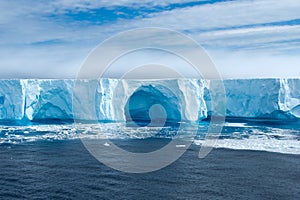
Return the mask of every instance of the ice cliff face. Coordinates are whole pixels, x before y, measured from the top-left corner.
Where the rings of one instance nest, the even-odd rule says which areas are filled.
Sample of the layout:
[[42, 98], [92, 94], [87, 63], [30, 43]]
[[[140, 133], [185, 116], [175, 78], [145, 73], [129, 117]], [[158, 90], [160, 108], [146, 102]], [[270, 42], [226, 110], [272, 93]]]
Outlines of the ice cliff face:
[[[300, 80], [296, 79], [242, 79], [238, 80], [224, 80], [224, 85], [226, 92], [226, 117], [249, 118], [274, 119], [282, 120], [286, 119], [288, 120], [300, 117], [300, 93], [298, 88], [300, 87]], [[208, 113], [210, 113], [210, 99], [209, 86], [207, 86], [205, 92], [205, 97], [208, 107]]]
[[[95, 113], [99, 121], [144, 121], [149, 122], [154, 118], [154, 120], [162, 120], [179, 122], [180, 121], [195, 121], [206, 117], [206, 106], [203, 98], [204, 85], [202, 80], [143, 80], [127, 80], [105, 79], [100, 79], [96, 87], [95, 102], [91, 105], [95, 105]], [[151, 117], [151, 108], [158, 105], [162, 107], [155, 111]], [[84, 97], [86, 95], [77, 95], [85, 91], [78, 90], [74, 94], [80, 98]]]
[[[122, 121], [144, 121], [149, 122], [153, 117], [157, 120], [178, 121], [196, 121], [204, 118], [211, 113], [211, 97], [210, 84], [213, 81], [193, 80], [148, 80], [144, 81], [138, 80], [128, 80], [103, 79], [99, 80], [82, 80], [78, 81], [72, 80], [0, 80], [0, 122], [15, 121], [19, 121], [20, 123], [37, 122], [47, 122], [52, 120], [71, 121], [75, 118], [79, 120]], [[230, 117], [287, 120], [300, 118], [300, 79], [248, 79], [244, 80], [225, 80], [224, 84], [227, 102], [226, 107], [226, 116]], [[77, 107], [75, 114], [73, 108], [75, 104]], [[75, 93], [73, 88], [77, 88]]]
[[5, 121], [8, 120], [20, 120], [24, 117], [25, 105], [25, 101], [24, 94], [25, 88], [22, 81], [18, 80], [1, 80], [0, 83], [0, 119]]
[[74, 84], [74, 80], [22, 80], [25, 89], [24, 94], [26, 104], [25, 109], [25, 116], [31, 121], [38, 121], [58, 119], [65, 120], [72, 120], [73, 116], [72, 111], [72, 93]]
[[278, 104], [281, 111], [288, 112], [292, 115], [298, 118], [300, 118], [300, 80], [298, 79], [283, 79], [281, 80], [280, 81], [279, 101], [279, 103]]

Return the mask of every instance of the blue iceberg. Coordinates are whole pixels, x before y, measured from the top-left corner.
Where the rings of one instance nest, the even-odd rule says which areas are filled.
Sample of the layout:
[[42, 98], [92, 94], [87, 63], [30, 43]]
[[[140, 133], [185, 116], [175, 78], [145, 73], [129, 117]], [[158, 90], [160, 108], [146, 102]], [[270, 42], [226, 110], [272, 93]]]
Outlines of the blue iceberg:
[[[118, 122], [135, 121], [137, 122], [142, 121], [148, 123], [153, 119], [159, 121], [164, 120], [174, 122], [180, 122], [184, 121], [195, 122], [202, 120], [212, 114], [211, 103], [212, 99], [218, 100], [218, 97], [211, 98], [213, 94], [218, 94], [218, 92], [211, 93], [210, 85], [214, 80], [178, 79], [180, 80], [123, 80], [111, 79], [89, 80], [74, 80], [70, 79], [62, 80], [42, 80], [24, 79], [22, 80], [0, 80], [0, 119], [1, 123], [15, 123], [24, 125], [32, 123], [71, 122], [74, 120], [89, 121], [113, 121]], [[298, 120], [300, 117], [300, 79], [233, 79], [223, 81], [226, 92], [226, 117], [231, 118], [241, 118], [263, 120]], [[160, 105], [163, 110], [157, 109], [151, 115], [151, 108], [156, 105]], [[75, 114], [73, 111], [74, 105], [79, 105], [81, 109], [76, 109]], [[74, 92], [75, 84], [78, 89]]]

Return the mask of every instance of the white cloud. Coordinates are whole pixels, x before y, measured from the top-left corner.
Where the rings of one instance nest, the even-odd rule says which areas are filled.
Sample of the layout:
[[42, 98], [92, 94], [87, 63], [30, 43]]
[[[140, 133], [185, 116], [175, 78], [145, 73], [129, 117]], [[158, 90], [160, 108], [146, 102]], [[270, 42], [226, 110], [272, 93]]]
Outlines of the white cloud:
[[219, 71], [223, 78], [253, 78], [257, 77], [262, 78], [278, 78], [282, 77], [291, 78], [300, 78], [300, 72], [299, 68], [300, 64], [300, 59], [299, 55], [271, 55], [267, 52], [268, 53], [260, 52], [229, 52], [211, 51], [210, 55], [212, 59], [216, 65]]
[[81, 46], [72, 45], [67, 47], [59, 46], [26, 47], [18, 48], [13, 47], [9, 48], [0, 48], [0, 61], [1, 59], [0, 68], [0, 78], [75, 78], [77, 74], [81, 64], [88, 54], [91, 49]]
[[[71, 0], [73, 1], [67, 0], [55, 0], [57, 1], [53, 1], [52, 5], [58, 9], [63, 10], [70, 9], [74, 9], [83, 10], [99, 8], [103, 7], [124, 6], [134, 8], [144, 7], [144, 8], [156, 6], [166, 6], [170, 4], [179, 3], [185, 3], [192, 2], [194, 1], [188, 0], [159, 0], [161, 1], [153, 0], [142, 0], [144, 1], [136, 0], [119, 0], [115, 1], [107, 0], [100, 0], [102, 1], [96, 0]], [[206, 0], [201, 0], [198, 2], [204, 1]]]
[[226, 2], [215, 4], [209, 4], [205, 5], [179, 9], [151, 14], [149, 19], [144, 19], [142, 23], [148, 23], [154, 25], [162, 25], [162, 21], [166, 26], [180, 30], [202, 30], [218, 28], [228, 28], [236, 26], [282, 21], [291, 20], [291, 19], [300, 18], [300, 1], [294, 0], [281, 1], [273, 0], [256, 0], [252, 1], [246, 0], [244, 1], [238, 1]]
[[219, 48], [233, 47], [241, 49], [245, 49], [257, 51], [261, 49], [265, 51], [266, 50], [276, 53], [281, 51], [285, 49], [287, 45], [292, 49], [293, 48], [298, 49], [298, 44], [294, 45], [293, 41], [300, 40], [300, 26], [295, 26], [285, 25], [283, 26], [267, 26], [255, 28], [243, 28], [226, 30], [205, 32], [206, 33], [196, 33], [192, 34], [192, 37], [201, 42], [205, 45], [212, 47]]
[[[269, 66], [276, 66], [280, 63], [293, 74], [298, 74], [296, 66], [300, 66], [299, 59], [295, 56], [286, 55], [286, 51], [299, 51], [300, 25], [260, 26], [255, 25], [260, 24], [285, 21], [300, 18], [300, 1], [294, 0], [281, 1], [273, 0], [254, 0], [232, 1], [220, 3], [202, 5], [149, 14], [144, 18], [136, 18], [129, 20], [120, 20], [110, 24], [99, 25], [86, 23], [78, 21], [64, 21], [63, 14], [66, 10], [83, 10], [87, 12], [91, 9], [105, 7], [110, 9], [114, 6], [143, 7], [148, 7], [160, 5], [165, 6], [171, 2], [165, 0], [161, 1], [147, 0], [142, 3], [136, 0], [132, 1], [123, 0], [119, 1], [56, 0], [49, 3], [44, 3], [40, 1], [0, 1], [0, 35], [1, 39], [0, 44], [0, 68], [2, 77], [15, 74], [38, 76], [43, 77], [47, 75], [54, 77], [66, 76], [70, 77], [75, 76], [76, 72], [87, 52], [93, 48], [100, 42], [115, 33], [133, 28], [147, 27], [152, 26], [170, 28], [179, 31], [188, 31], [189, 35], [205, 46], [213, 54], [214, 60], [224, 68], [223, 73], [230, 78], [230, 70], [235, 77], [239, 68], [242, 75], [244, 71], [245, 62], [250, 66], [246, 69], [261, 69], [262, 65], [268, 66], [264, 71], [274, 75], [281, 71], [278, 66], [275, 71], [269, 70]], [[189, 2], [188, 1], [173, 0], [172, 3]], [[52, 73], [42, 73], [48, 69], [53, 69]], [[62, 42], [57, 44], [51, 44], [52, 40]], [[260, 59], [248, 59], [249, 55], [255, 57]], [[58, 14], [58, 17], [48, 17], [52, 14]], [[38, 45], [34, 44], [48, 42], [50, 44]], [[242, 27], [245, 25], [253, 25], [253, 27]], [[233, 64], [237, 68], [232, 68]], [[233, 54], [238, 56], [229, 56]]]

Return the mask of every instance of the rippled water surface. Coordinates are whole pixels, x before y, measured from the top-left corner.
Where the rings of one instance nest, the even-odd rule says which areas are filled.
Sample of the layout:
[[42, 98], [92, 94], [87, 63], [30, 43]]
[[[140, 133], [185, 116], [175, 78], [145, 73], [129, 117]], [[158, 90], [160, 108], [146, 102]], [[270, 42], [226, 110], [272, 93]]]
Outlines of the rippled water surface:
[[[296, 126], [279, 126], [251, 125], [243, 123], [227, 123], [223, 130], [214, 150], [205, 158], [200, 160], [197, 156], [201, 145], [204, 141], [208, 124], [203, 124], [199, 126], [185, 126], [183, 138], [194, 141], [193, 145], [188, 149], [182, 157], [172, 164], [158, 171], [144, 174], [128, 174], [111, 169], [97, 161], [84, 147], [80, 139], [84, 137], [102, 139], [109, 138], [111, 142], [124, 149], [135, 152], [148, 152], [162, 147], [168, 143], [172, 137], [176, 137], [176, 128], [165, 127], [162, 131], [160, 127], [127, 127], [123, 124], [80, 125], [75, 128], [73, 125], [14, 126], [2, 126], [0, 134], [0, 195], [1, 199], [27, 198], [25, 199], [46, 198], [76, 199], [80, 198], [91, 199], [97, 198], [102, 199], [297, 199], [300, 195], [300, 158], [299, 131]], [[199, 131], [195, 137], [195, 130]]]

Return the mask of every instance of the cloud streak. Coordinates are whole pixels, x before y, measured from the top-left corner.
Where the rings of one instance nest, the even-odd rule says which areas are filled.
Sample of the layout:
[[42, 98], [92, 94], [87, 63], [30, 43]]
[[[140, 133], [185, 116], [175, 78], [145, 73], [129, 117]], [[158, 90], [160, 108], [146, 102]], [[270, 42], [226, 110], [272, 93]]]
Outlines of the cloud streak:
[[[245, 62], [247, 62], [247, 68], [249, 72], [259, 70], [264, 71], [264, 76], [278, 76], [277, 69], [276, 73], [270, 71], [270, 66], [275, 65], [274, 60], [286, 66], [289, 70], [283, 76], [293, 76], [298, 73], [297, 69], [300, 64], [300, 17], [300, 2], [296, 0], [279, 1], [275, 0], [208, 1], [194, 1], [186, 0], [160, 1], [148, 0], [141, 2], [136, 0], [132, 1], [125, 0], [117, 1], [95, 1], [77, 0], [73, 1], [59, 0], [48, 2], [27, 0], [29, 1], [0, 1], [0, 37], [4, 39], [0, 40], [1, 78], [9, 77], [24, 78], [29, 77], [52, 78], [59, 77], [74, 78], [83, 60], [93, 48], [105, 39], [121, 31], [137, 28], [148, 27], [157, 27], [170, 28], [187, 34], [206, 48], [216, 62], [221, 66], [221, 70], [225, 77], [238, 77], [238, 71], [244, 78], [245, 68]], [[260, 59], [247, 59], [250, 55]], [[236, 57], [231, 55], [240, 55], [240, 60]], [[50, 69], [50, 73], [42, 73]]]

